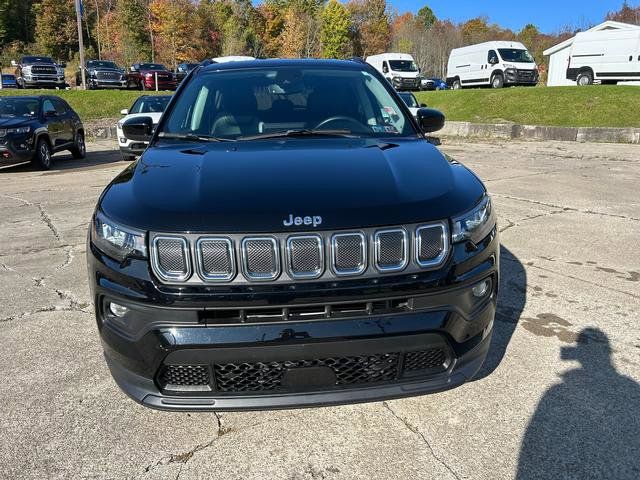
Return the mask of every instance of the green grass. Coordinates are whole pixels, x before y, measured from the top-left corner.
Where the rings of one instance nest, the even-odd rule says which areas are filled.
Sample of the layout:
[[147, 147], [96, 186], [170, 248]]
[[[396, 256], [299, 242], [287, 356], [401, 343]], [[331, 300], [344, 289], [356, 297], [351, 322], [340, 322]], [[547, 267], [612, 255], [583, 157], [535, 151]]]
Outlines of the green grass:
[[[107, 118], [113, 118], [120, 117], [120, 111], [126, 108], [130, 108], [136, 98], [143, 94], [154, 94], [157, 92], [144, 92], [132, 90], [125, 91], [115, 90], [99, 90], [95, 91], [67, 90], [29, 90], [1, 89], [0, 96], [19, 95], [57, 95], [65, 99], [70, 105], [79, 115], [83, 121]], [[172, 92], [158, 92], [158, 94], [169, 94]]]
[[556, 126], [587, 127], [640, 127], [640, 86], [591, 86], [587, 87], [520, 87], [497, 90], [491, 89], [472, 89], [456, 91], [419, 92], [415, 94], [419, 101], [442, 111], [448, 120], [478, 123], [499, 123], [512, 122], [518, 124]]

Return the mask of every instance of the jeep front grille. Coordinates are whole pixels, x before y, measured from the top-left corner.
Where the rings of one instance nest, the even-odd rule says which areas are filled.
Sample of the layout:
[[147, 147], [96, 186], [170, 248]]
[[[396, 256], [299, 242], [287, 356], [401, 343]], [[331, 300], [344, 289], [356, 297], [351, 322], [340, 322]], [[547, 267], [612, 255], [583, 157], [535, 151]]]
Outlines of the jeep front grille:
[[151, 251], [153, 252], [151, 259], [153, 268], [161, 279], [167, 281], [186, 281], [191, 275], [191, 262], [188, 242], [184, 237], [176, 236], [158, 236], [153, 239]]
[[324, 267], [324, 247], [321, 236], [316, 235], [306, 235], [302, 236], [292, 236], [287, 239], [287, 254], [289, 274], [294, 278], [317, 278], [323, 273]]
[[199, 284], [213, 282], [242, 283], [265, 281], [287, 282], [320, 279], [332, 281], [338, 278], [359, 276], [368, 277], [401, 272], [412, 273], [439, 268], [445, 262], [450, 250], [449, 228], [447, 221], [378, 229], [374, 228], [343, 232], [337, 231], [287, 234], [282, 233], [254, 236], [235, 234], [216, 236], [193, 234], [180, 234], [150, 233], [151, 264], [154, 272], [163, 283], [174, 284]]
[[337, 275], [357, 275], [363, 272], [366, 267], [367, 255], [366, 240], [364, 234], [358, 232], [354, 233], [349, 233], [335, 234], [332, 239], [332, 265]]
[[[435, 375], [443, 372], [448, 368], [451, 359], [446, 348], [439, 346], [416, 351], [360, 354], [299, 359], [285, 359], [278, 361], [229, 362], [213, 363], [210, 370], [208, 365], [165, 365], [160, 368], [157, 378], [158, 383], [162, 389], [178, 392], [209, 391], [228, 395], [254, 393], [285, 393], [303, 390], [321, 390], [345, 388], [397, 382]], [[332, 380], [323, 385], [291, 386], [286, 383], [286, 373], [292, 370], [321, 368], [329, 372]]]
[[243, 269], [245, 275], [248, 279], [255, 280], [272, 280], [278, 277], [280, 273], [279, 246], [277, 240], [271, 237], [248, 237], [242, 240]]

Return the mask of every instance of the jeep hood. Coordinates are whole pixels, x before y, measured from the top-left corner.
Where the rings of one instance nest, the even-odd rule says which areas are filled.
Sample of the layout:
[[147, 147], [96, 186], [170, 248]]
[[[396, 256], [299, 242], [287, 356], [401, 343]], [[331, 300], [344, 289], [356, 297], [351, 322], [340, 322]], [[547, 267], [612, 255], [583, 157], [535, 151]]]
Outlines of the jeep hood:
[[325, 139], [295, 139], [199, 144], [184, 142], [151, 146], [141, 158], [119, 175], [105, 191], [98, 206], [105, 214], [117, 222], [144, 230], [170, 232], [266, 232], [311, 230], [309, 226], [285, 227], [282, 222], [290, 216], [322, 216], [321, 229], [346, 229], [400, 224], [445, 219], [467, 210], [477, 203], [485, 192], [482, 183], [464, 166], [448, 160], [432, 145], [421, 139]]

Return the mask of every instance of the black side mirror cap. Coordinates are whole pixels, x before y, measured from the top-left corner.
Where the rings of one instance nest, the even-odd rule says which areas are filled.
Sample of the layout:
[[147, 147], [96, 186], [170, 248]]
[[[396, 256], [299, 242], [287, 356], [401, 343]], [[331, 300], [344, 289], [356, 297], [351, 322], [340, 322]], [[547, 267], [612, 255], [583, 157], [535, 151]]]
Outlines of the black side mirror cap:
[[125, 137], [133, 141], [146, 142], [150, 141], [153, 133], [153, 121], [151, 117], [146, 116], [142, 117], [135, 117], [127, 120], [123, 123], [122, 128]]
[[54, 110], [49, 110], [44, 112], [44, 116], [45, 118], [49, 118], [56, 117], [57, 116], [57, 112]]
[[445, 123], [445, 115], [441, 112], [434, 109], [421, 107], [418, 111], [417, 116], [418, 123], [421, 129], [425, 133], [430, 133], [435, 132], [440, 130], [444, 127]]
[[425, 108], [428, 106], [424, 103], [420, 103], [420, 108]]

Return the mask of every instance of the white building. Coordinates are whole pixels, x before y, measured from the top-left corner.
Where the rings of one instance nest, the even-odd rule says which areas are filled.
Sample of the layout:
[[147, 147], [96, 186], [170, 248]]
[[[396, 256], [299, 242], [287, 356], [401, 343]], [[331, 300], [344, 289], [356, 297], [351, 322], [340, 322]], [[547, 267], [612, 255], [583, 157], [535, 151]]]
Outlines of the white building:
[[[570, 53], [575, 37], [573, 37], [544, 51], [543, 54], [549, 57], [549, 66], [547, 86], [563, 86], [576, 85], [576, 82], [566, 79], [566, 75], [569, 57]], [[622, 29], [640, 29], [640, 26], [633, 25], [614, 21], [607, 21], [588, 30], [589, 32], [598, 31]]]

